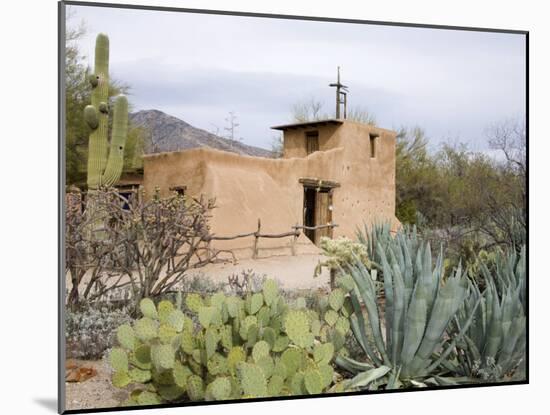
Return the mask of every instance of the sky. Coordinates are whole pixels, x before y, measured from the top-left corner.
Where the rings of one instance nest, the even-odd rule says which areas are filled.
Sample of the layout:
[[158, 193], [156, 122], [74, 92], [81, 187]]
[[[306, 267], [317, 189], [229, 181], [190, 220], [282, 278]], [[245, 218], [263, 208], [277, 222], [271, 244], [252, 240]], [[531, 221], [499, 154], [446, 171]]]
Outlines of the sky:
[[349, 87], [348, 107], [365, 109], [372, 114], [380, 127], [391, 129], [419, 126], [423, 128], [433, 149], [443, 142], [465, 142], [475, 151], [487, 151], [486, 129], [506, 119], [525, 116], [526, 100], [525, 35], [358, 24], [120, 9], [70, 5], [69, 27], [84, 21], [88, 32], [77, 43], [89, 64], [93, 66], [95, 36], [100, 32], [108, 33], [110, 40], [110, 72], [112, 77], [131, 85], [129, 99], [134, 110], [157, 109], [179, 118], [196, 127], [224, 135], [229, 112], [235, 113], [238, 125], [235, 136], [247, 144], [268, 148], [279, 133], [269, 127], [292, 122], [292, 106], [312, 99], [323, 103], [323, 112], [333, 115], [335, 110], [335, 90], [327, 85], [335, 81], [337, 65], [341, 67], [341, 81]]

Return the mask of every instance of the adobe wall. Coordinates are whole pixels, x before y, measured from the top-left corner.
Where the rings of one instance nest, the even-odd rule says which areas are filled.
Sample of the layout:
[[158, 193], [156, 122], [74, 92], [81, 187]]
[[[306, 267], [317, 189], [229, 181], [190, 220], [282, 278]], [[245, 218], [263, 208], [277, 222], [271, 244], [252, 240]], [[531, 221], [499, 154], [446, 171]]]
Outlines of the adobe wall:
[[305, 132], [310, 131], [318, 131], [319, 149], [321, 151], [325, 151], [334, 148], [340, 147], [339, 135], [334, 133], [342, 126], [338, 125], [331, 125], [321, 128], [302, 128], [294, 130], [288, 130], [284, 132], [284, 137], [283, 158], [302, 158], [307, 156], [307, 152], [305, 144]]
[[[217, 199], [211, 222], [211, 229], [216, 235], [225, 236], [256, 231], [258, 217], [262, 223], [262, 233], [282, 233], [290, 231], [293, 225], [303, 223], [303, 185], [297, 181], [305, 177], [339, 182], [342, 186], [333, 190], [333, 222], [339, 225], [334, 231], [334, 237], [343, 235], [353, 238], [357, 227], [369, 222], [390, 220], [395, 228], [399, 224], [395, 218], [395, 133], [347, 121], [342, 125], [319, 130], [320, 150], [308, 156], [289, 157], [290, 154], [300, 154], [299, 133], [304, 134], [304, 129], [297, 131], [294, 148], [285, 149], [285, 158], [273, 159], [245, 156], [207, 148], [192, 149], [184, 151], [149, 155], [144, 157], [144, 187], [147, 195], [152, 195], [158, 185], [162, 196], [168, 195], [171, 187], [187, 185], [186, 194], [197, 196], [201, 194]], [[290, 254], [291, 238], [278, 239], [260, 239], [259, 256]], [[253, 237], [231, 241], [217, 241], [216, 248], [233, 250], [238, 257], [250, 257], [252, 253]], [[298, 242], [297, 253], [318, 252], [317, 248], [302, 234]], [[369, 132], [380, 133], [377, 158], [370, 159]], [[292, 143], [285, 135], [285, 143]]]
[[[337, 179], [343, 185], [334, 194], [333, 202], [335, 206], [333, 213], [333, 222], [341, 224], [334, 236], [342, 235], [353, 237], [358, 226], [362, 226], [363, 222], [369, 225], [378, 222], [390, 221], [394, 230], [401, 225], [395, 216], [395, 132], [350, 121], [346, 121], [341, 127], [336, 130], [332, 140], [342, 146], [344, 152], [340, 175]], [[378, 135], [376, 146], [376, 158], [371, 158], [370, 149], [370, 134]]]

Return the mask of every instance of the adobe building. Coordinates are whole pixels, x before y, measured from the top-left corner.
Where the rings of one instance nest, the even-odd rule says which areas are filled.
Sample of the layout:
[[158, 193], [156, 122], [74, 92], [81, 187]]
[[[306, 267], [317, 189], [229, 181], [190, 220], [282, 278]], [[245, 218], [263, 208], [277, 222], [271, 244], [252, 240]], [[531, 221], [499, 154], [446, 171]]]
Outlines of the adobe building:
[[[168, 196], [171, 191], [178, 190], [197, 197], [202, 194], [217, 199], [210, 228], [215, 235], [224, 236], [249, 233], [257, 229], [257, 221], [261, 219], [262, 233], [275, 234], [289, 232], [295, 224], [313, 227], [330, 223], [337, 226], [306, 232], [298, 238], [298, 253], [317, 252], [312, 245], [319, 242], [321, 236], [354, 238], [357, 227], [389, 221], [394, 229], [400, 224], [395, 216], [395, 132], [347, 120], [330, 119], [321, 121], [273, 127], [284, 132], [284, 158], [274, 159], [247, 156], [206, 148], [148, 155], [144, 157], [144, 189], [150, 196], [158, 186], [161, 196]], [[291, 238], [263, 239], [259, 241], [259, 256], [290, 254]], [[216, 249], [232, 249], [239, 258], [252, 257], [254, 237], [227, 241], [217, 241]]]
[[[203, 195], [216, 198], [216, 208], [212, 211], [211, 230], [216, 236], [231, 236], [255, 232], [261, 219], [261, 234], [279, 234], [292, 231], [293, 226], [317, 227], [327, 225], [319, 229], [301, 229], [301, 234], [294, 242], [294, 251], [299, 254], [320, 252], [317, 247], [322, 236], [355, 238], [356, 228], [388, 221], [394, 229], [400, 225], [395, 216], [395, 158], [396, 132], [337, 117], [333, 119], [276, 126], [272, 128], [283, 132], [283, 157], [278, 159], [247, 156], [208, 148], [201, 148], [165, 153], [144, 155], [144, 189], [149, 196], [158, 188], [162, 197], [176, 190], [197, 197]], [[293, 242], [293, 237], [279, 238], [259, 238], [257, 248], [257, 256], [290, 255]], [[251, 258], [254, 254], [254, 236], [226, 241], [214, 241], [214, 248], [231, 250], [239, 258]], [[337, 101], [337, 116], [340, 105], [341, 101]]]

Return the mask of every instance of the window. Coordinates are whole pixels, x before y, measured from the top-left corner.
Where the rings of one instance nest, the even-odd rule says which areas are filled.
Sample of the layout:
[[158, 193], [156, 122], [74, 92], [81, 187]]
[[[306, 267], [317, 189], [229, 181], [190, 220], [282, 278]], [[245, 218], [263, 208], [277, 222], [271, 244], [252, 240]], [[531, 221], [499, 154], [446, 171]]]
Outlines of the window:
[[133, 193], [135, 193], [131, 190], [119, 191], [119, 194], [122, 198], [122, 209], [125, 210], [130, 210], [130, 205], [132, 201]]
[[186, 186], [172, 186], [174, 187], [170, 187], [170, 191], [174, 192], [179, 196], [184, 196], [185, 194]]
[[376, 157], [377, 149], [378, 135], [376, 134], [369, 134], [370, 142], [370, 156], [371, 158], [375, 158]]
[[138, 187], [131, 185], [126, 185], [124, 186], [120, 186], [117, 188], [119, 196], [120, 196], [121, 200], [120, 200], [123, 210], [130, 210], [130, 206], [134, 203], [134, 199], [138, 194]]
[[318, 131], [314, 131], [310, 132], [306, 132], [306, 147], [307, 155], [319, 150], [319, 146]]

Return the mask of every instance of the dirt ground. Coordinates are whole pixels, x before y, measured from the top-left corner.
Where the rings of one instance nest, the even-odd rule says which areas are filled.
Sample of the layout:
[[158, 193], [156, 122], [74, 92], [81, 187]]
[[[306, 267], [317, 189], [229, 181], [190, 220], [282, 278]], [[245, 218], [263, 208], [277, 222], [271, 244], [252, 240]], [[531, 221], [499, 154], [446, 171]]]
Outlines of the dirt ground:
[[[186, 275], [188, 278], [194, 275], [203, 275], [208, 277], [215, 282], [227, 282], [230, 275], [239, 274], [244, 270], [253, 270], [260, 276], [265, 275], [269, 278], [274, 278], [279, 282], [282, 288], [290, 290], [297, 289], [309, 289], [324, 288], [328, 286], [330, 278], [328, 270], [324, 269], [318, 277], [314, 278], [313, 275], [315, 268], [320, 261], [324, 261], [326, 257], [319, 254], [302, 254], [294, 256], [290, 255], [280, 256], [274, 256], [255, 259], [246, 259], [238, 260], [235, 264], [231, 261], [221, 262], [209, 264], [203, 267], [188, 271]], [[70, 275], [68, 273], [66, 283], [68, 290], [71, 286]], [[84, 276], [82, 286], [86, 280], [90, 278], [90, 272]], [[120, 283], [126, 282], [128, 280], [123, 278]]]
[[92, 361], [71, 359], [76, 363], [85, 367], [91, 367], [97, 370], [97, 375], [89, 379], [82, 382], [65, 382], [66, 392], [66, 409], [69, 410], [99, 408], [116, 407], [127, 398], [127, 393], [123, 390], [115, 388], [111, 385], [110, 372], [106, 361], [102, 360], [98, 361]]
[[265, 275], [269, 278], [274, 278], [281, 284], [282, 288], [289, 290], [298, 289], [311, 289], [328, 287], [330, 277], [327, 269], [323, 269], [322, 274], [315, 278], [313, 276], [314, 270], [318, 263], [324, 261], [326, 257], [316, 254], [307, 254], [309, 255], [286, 256], [276, 256], [257, 259], [239, 260], [236, 265], [230, 262], [211, 264], [196, 270], [189, 272], [188, 276], [199, 275], [204, 275], [216, 282], [228, 282], [228, 276], [235, 274], [239, 274], [244, 270], [252, 269], [259, 275]]

